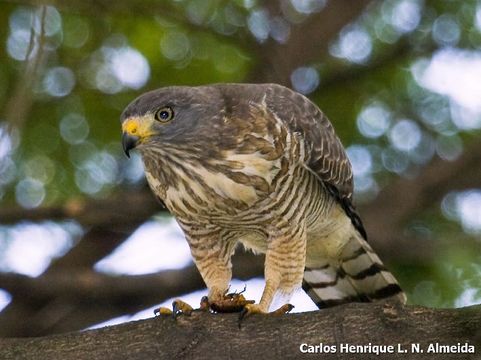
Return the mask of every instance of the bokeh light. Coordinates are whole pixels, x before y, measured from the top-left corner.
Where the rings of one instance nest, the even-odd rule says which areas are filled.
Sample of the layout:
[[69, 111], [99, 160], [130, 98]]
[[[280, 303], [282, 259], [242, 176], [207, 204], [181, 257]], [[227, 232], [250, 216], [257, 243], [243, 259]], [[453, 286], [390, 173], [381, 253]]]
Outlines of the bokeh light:
[[[418, 26], [420, 22], [421, 18], [422, 5], [419, 1], [413, 0], [404, 0], [400, 1], [397, 1], [392, 8], [392, 11], [390, 15], [387, 19], [389, 23], [393, 26], [396, 31], [400, 33], [408, 33], [414, 31]], [[385, 2], [389, 4], [389, 1]]]
[[435, 52], [431, 60], [423, 63], [419, 62], [415, 63], [411, 69], [416, 80], [421, 85], [428, 89], [437, 93], [449, 96], [453, 101], [467, 110], [473, 111], [474, 113], [481, 112], [481, 82], [477, 80], [481, 77], [481, 53], [477, 51], [462, 50], [456, 49], [446, 49]]
[[361, 134], [369, 138], [377, 138], [385, 134], [390, 126], [391, 122], [391, 115], [390, 111], [386, 105], [380, 102], [376, 101], [364, 107], [359, 114], [357, 118], [357, 126]]
[[89, 133], [89, 125], [87, 120], [82, 115], [74, 113], [70, 113], [62, 117], [59, 125], [61, 137], [69, 144], [79, 144], [83, 142], [87, 137]]
[[7, 157], [12, 152], [13, 148], [13, 142], [8, 130], [6, 126], [0, 126], [0, 160], [1, 160]]
[[33, 156], [21, 164], [22, 173], [26, 178], [35, 179], [45, 185], [52, 181], [56, 172], [56, 167], [54, 162], [50, 158], [43, 154], [39, 154]]
[[[34, 10], [24, 7], [20, 7], [13, 11], [9, 18], [9, 22], [10, 34], [7, 41], [7, 52], [13, 58], [21, 61], [25, 60], [29, 51], [32, 57], [35, 56], [38, 50], [38, 37], [41, 35], [50, 38], [50, 41], [43, 45], [47, 48], [57, 48], [60, 44], [60, 38], [57, 39], [53, 36], [60, 35], [61, 38], [62, 22], [61, 15], [55, 7], [49, 6]], [[38, 36], [33, 37], [34, 33]], [[43, 27], [41, 24], [43, 20]]]
[[89, 25], [86, 20], [76, 17], [71, 19], [63, 25], [63, 45], [73, 48], [80, 48], [86, 44], [89, 39], [90, 35], [90, 29]]
[[269, 23], [269, 16], [266, 10], [260, 9], [258, 10], [252, 11], [250, 15], [247, 20], [247, 24], [248, 28], [258, 41], [262, 43], [268, 39], [270, 30]]
[[477, 234], [481, 234], [481, 189], [476, 190], [472, 190], [461, 192], [457, 197], [456, 202], [457, 208], [460, 218], [463, 229], [469, 233]]
[[324, 8], [327, 2], [327, 0], [290, 0], [290, 2], [296, 11], [303, 14], [310, 14], [314, 12], [318, 12]]
[[361, 177], [369, 174], [372, 170], [372, 157], [369, 151], [366, 147], [359, 145], [350, 145], [346, 150], [346, 151], [351, 163], [354, 176], [358, 176]]
[[448, 14], [443, 14], [435, 20], [433, 24], [432, 33], [433, 38], [439, 45], [446, 46], [452, 46], [456, 45], [459, 41], [461, 32], [458, 22], [455, 16]]
[[455, 135], [451, 136], [441, 136], [437, 138], [436, 145], [436, 152], [441, 158], [445, 160], [452, 161], [456, 160], [462, 153], [463, 149], [463, 144], [461, 138], [458, 136]]
[[367, 62], [370, 57], [372, 50], [372, 40], [370, 35], [363, 27], [356, 25], [349, 25], [340, 32], [339, 40], [330, 46], [330, 52], [333, 56], [344, 59], [350, 62], [360, 64]]
[[422, 138], [422, 134], [419, 125], [415, 121], [408, 119], [401, 119], [393, 126], [389, 133], [389, 137], [390, 141], [394, 148], [404, 152], [408, 152], [414, 150], [420, 143]]
[[30, 41], [30, 31], [21, 29], [12, 31], [7, 41], [7, 51], [10, 56], [14, 59], [22, 61], [26, 59], [29, 47]]
[[10, 294], [8, 292], [1, 289], [0, 290], [0, 311], [2, 311], [10, 302], [12, 298]]
[[271, 19], [269, 23], [270, 33], [270, 35], [273, 39], [282, 44], [287, 42], [289, 38], [290, 32], [290, 25], [284, 18], [277, 16]]
[[477, 7], [476, 8], [474, 20], [474, 23], [478, 30], [479, 31], [481, 32], [481, 4], [478, 3]]
[[105, 151], [98, 151], [100, 152], [95, 152], [89, 157], [81, 162], [75, 173], [75, 180], [77, 185], [82, 192], [93, 195], [105, 189], [106, 186], [111, 185], [119, 181], [118, 175], [119, 171], [117, 160], [109, 153]]
[[[137, 275], [152, 273], [166, 269], [182, 268], [191, 263], [192, 261], [190, 250], [182, 232], [177, 223], [172, 217], [158, 221], [147, 222], [136, 230], [126, 242], [125, 242], [110, 255], [99, 262], [95, 265], [95, 269], [102, 272]], [[146, 252], [145, 249], [155, 250]]]
[[46, 71], [43, 81], [43, 86], [45, 91], [50, 95], [56, 97], [62, 97], [68, 95], [72, 91], [74, 87], [76, 82], [74, 72], [68, 68], [64, 67], [56, 67]]
[[382, 151], [381, 157], [382, 163], [385, 169], [392, 172], [399, 174], [403, 174], [407, 169], [409, 165], [409, 158], [402, 153], [392, 148], [387, 148]]
[[160, 41], [160, 47], [163, 55], [168, 59], [174, 61], [180, 61], [185, 60], [186, 57], [189, 56], [191, 47], [189, 38], [187, 36], [184, 32], [176, 30], [172, 30], [165, 33], [162, 37]]
[[295, 69], [291, 75], [291, 82], [294, 89], [299, 92], [303, 94], [308, 94], [314, 91], [318, 87], [320, 79], [319, 80], [319, 75], [316, 69], [312, 67], [300, 67]]
[[44, 271], [54, 257], [62, 256], [67, 251], [74, 245], [74, 237], [79, 235], [82, 232], [77, 224], [70, 222], [62, 225], [48, 222], [41, 224], [22, 224], [11, 227], [0, 227], [0, 243], [5, 250], [0, 253], [0, 269], [3, 271], [13, 271], [22, 274], [32, 276], [38, 276]]
[[443, 199], [441, 206], [442, 212], [448, 219], [460, 222], [463, 228], [463, 230], [472, 235], [481, 235], [481, 189], [472, 189], [464, 191], [448, 193]]
[[[62, 27], [62, 22], [61, 15], [55, 7], [49, 6], [45, 6], [44, 8], [40, 8], [33, 12], [33, 28], [37, 34], [41, 34], [43, 26], [43, 31], [46, 37], [50, 37], [61, 31]], [[45, 11], [45, 17], [44, 22], [42, 27], [42, 20], [44, 9]]]
[[479, 294], [479, 290], [475, 288], [469, 287], [468, 286], [461, 294], [455, 302], [454, 306], [458, 308], [463, 307], [465, 307], [473, 304], [477, 304], [481, 301], [481, 297]]
[[[144, 86], [150, 75], [150, 68], [147, 60], [140, 52], [130, 47], [123, 47], [119, 49], [112, 50], [111, 57], [111, 64], [110, 66], [115, 77], [119, 80], [122, 85], [134, 89], [138, 89]], [[109, 49], [105, 51], [109, 54]]]
[[122, 162], [123, 167], [121, 168], [122, 178], [126, 180], [127, 182], [132, 183], [137, 183], [144, 178], [144, 168], [142, 160], [140, 155], [138, 152], [130, 153], [130, 158], [128, 162]]
[[34, 208], [39, 206], [43, 201], [45, 197], [46, 193], [44, 183], [36, 179], [31, 178], [27, 178], [19, 181], [16, 186], [16, 199], [18, 203], [22, 206], [26, 208]]
[[91, 86], [98, 88], [101, 91], [108, 94], [115, 94], [127, 88], [134, 89], [139, 89], [145, 85], [150, 77], [150, 66], [146, 58], [137, 50], [129, 46], [125, 45], [125, 39], [120, 36], [111, 38], [107, 43], [110, 45], [106, 45], [91, 55], [89, 62], [83, 72]]

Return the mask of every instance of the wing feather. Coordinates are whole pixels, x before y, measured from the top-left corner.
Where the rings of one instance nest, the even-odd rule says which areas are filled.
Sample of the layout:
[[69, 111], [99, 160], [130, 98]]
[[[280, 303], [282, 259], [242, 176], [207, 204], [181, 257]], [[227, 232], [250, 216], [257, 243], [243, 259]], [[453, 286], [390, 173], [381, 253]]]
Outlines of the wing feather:
[[346, 198], [351, 199], [353, 190], [353, 176], [351, 166], [340, 139], [336, 135], [332, 125], [328, 119], [317, 106], [304, 96], [285, 87], [273, 84], [268, 84], [266, 102], [269, 108], [280, 118], [285, 121], [291, 130], [302, 134], [309, 147], [310, 155], [310, 159], [307, 165], [312, 172], [316, 174], [321, 181], [334, 187], [341, 198]]
[[365, 239], [367, 236], [361, 220], [352, 203], [353, 187], [353, 178], [352, 167], [342, 144], [329, 120], [316, 105], [304, 96], [285, 87], [274, 84], [266, 84], [265, 89], [265, 101], [268, 108], [279, 118], [287, 124], [291, 131], [300, 133], [308, 145], [309, 157], [307, 168], [314, 173], [332, 195], [339, 202], [354, 225]]

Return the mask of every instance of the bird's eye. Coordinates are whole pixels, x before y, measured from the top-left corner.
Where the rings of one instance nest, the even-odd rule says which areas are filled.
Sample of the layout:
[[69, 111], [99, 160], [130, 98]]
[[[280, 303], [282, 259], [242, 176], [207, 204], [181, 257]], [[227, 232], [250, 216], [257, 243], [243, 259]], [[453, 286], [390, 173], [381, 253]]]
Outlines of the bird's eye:
[[164, 123], [168, 122], [172, 120], [174, 116], [174, 112], [173, 112], [172, 108], [168, 107], [164, 107], [156, 111], [155, 115], [155, 119], [159, 121]]

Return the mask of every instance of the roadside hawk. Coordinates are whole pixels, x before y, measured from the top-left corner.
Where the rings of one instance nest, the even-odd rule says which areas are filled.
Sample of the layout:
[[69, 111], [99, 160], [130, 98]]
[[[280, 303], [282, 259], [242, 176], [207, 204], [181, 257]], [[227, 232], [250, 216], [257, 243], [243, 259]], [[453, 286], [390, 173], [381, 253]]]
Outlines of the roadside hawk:
[[353, 301], [366, 302], [395, 296], [404, 303], [405, 296], [393, 275], [389, 272], [367, 242], [365, 230], [352, 202], [353, 178], [351, 166], [342, 145], [329, 121], [316, 105], [302, 95], [282, 86], [273, 84], [216, 84], [196, 87], [166, 87], [143, 94], [128, 105], [121, 115], [124, 149], [127, 155], [135, 147], [140, 151], [149, 185], [174, 216], [185, 234], [194, 260], [207, 286], [209, 304], [222, 303], [232, 277], [231, 258], [239, 242], [255, 252], [265, 253], [265, 286], [259, 303], [246, 305], [247, 312], [267, 312], [276, 293], [290, 294], [301, 286], [320, 308]]

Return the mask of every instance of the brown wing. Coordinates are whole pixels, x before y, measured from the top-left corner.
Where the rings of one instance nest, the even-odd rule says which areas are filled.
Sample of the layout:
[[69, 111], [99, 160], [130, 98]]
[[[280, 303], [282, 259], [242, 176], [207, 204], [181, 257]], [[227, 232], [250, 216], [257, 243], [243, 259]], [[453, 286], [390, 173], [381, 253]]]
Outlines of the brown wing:
[[292, 131], [302, 134], [310, 150], [310, 157], [308, 166], [318, 177], [331, 194], [337, 199], [347, 214], [351, 219], [353, 224], [363, 236], [367, 238], [362, 222], [352, 203], [353, 185], [353, 177], [351, 165], [343, 147], [330, 122], [317, 106], [305, 97], [287, 88], [273, 84], [267, 84], [264, 90], [267, 95], [265, 99], [268, 108], [275, 113], [277, 117], [286, 122]]
[[335, 132], [331, 123], [315, 104], [305, 97], [287, 88], [278, 85], [268, 84], [266, 90], [267, 94], [266, 101], [268, 108], [272, 110], [277, 116], [288, 124], [292, 131], [302, 134], [310, 149], [310, 160], [308, 164], [310, 168], [319, 178], [323, 183], [328, 184], [336, 188], [340, 197], [351, 199], [353, 190], [353, 178], [351, 166], [347, 156], [341, 143]]

